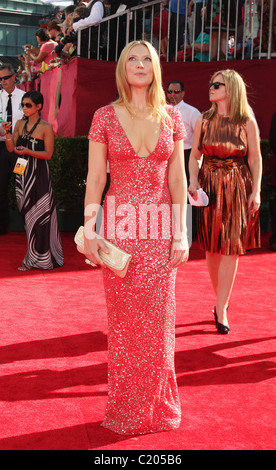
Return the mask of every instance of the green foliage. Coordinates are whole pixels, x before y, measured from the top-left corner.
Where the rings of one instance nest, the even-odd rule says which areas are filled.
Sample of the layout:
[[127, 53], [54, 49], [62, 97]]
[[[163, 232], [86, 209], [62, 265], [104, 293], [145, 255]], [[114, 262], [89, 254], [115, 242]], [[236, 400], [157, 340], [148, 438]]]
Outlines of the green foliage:
[[56, 137], [54, 150], [52, 158], [49, 162], [50, 176], [52, 184], [55, 202], [58, 209], [63, 209], [73, 211], [83, 211], [84, 198], [88, 165], [88, 140], [85, 135], [84, 137]]
[[261, 197], [262, 203], [266, 203], [270, 200], [276, 199], [276, 192], [275, 169], [275, 161], [276, 157], [274, 156], [272, 151], [268, 140], [261, 140], [261, 150], [263, 162], [263, 167], [262, 186]]

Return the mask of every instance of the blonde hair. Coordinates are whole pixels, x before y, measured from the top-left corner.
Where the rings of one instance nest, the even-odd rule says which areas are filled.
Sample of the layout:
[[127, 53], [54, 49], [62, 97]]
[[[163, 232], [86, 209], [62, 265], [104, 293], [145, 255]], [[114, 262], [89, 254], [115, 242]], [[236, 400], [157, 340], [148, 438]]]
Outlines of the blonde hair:
[[153, 111], [153, 115], [158, 116], [162, 122], [168, 119], [172, 128], [171, 119], [166, 110], [166, 97], [162, 85], [162, 76], [159, 58], [156, 50], [149, 42], [142, 40], [137, 41], [133, 41], [127, 44], [122, 51], [117, 64], [116, 71], [116, 83], [119, 97], [115, 102], [115, 104], [124, 105], [131, 114], [133, 113], [130, 103], [131, 99], [131, 88], [127, 80], [126, 73], [126, 65], [127, 59], [131, 50], [134, 46], [141, 45], [145, 46], [148, 50], [151, 58], [153, 70], [153, 78], [152, 82], [149, 86], [148, 93], [148, 101], [150, 106], [151, 104]]
[[[249, 119], [251, 119], [251, 114], [248, 103], [247, 98], [246, 86], [241, 76], [235, 70], [228, 69], [215, 72], [211, 78], [211, 82], [215, 81], [215, 77], [222, 74], [226, 87], [226, 92], [228, 97], [229, 105], [229, 115], [230, 121], [236, 124], [243, 124]], [[211, 119], [217, 112], [217, 104], [213, 102], [211, 108], [207, 111], [206, 116], [207, 119]]]

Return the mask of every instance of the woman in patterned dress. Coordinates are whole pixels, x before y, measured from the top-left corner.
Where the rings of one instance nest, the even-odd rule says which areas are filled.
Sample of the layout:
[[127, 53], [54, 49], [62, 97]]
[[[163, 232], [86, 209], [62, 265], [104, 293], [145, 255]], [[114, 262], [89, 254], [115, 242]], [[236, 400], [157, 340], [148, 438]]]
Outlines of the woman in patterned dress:
[[[144, 41], [135, 41], [124, 47], [117, 65], [116, 76], [119, 100], [96, 111], [89, 134], [89, 166], [85, 204], [85, 254], [93, 263], [103, 265], [98, 253], [99, 248], [105, 249], [103, 242], [95, 236], [95, 222], [106, 180], [106, 165], [109, 161], [111, 184], [104, 203], [104, 236], [113, 243], [132, 255], [126, 277], [122, 279], [115, 275], [108, 268], [103, 269], [108, 318], [108, 402], [103, 426], [119, 434], [139, 434], [176, 429], [180, 424], [181, 411], [174, 367], [175, 324], [175, 286], [176, 268], [188, 260], [188, 246], [186, 234], [186, 182], [183, 155], [184, 128], [180, 112], [171, 106], [167, 106], [162, 84], [159, 58], [152, 45]], [[179, 209], [178, 233], [172, 234], [171, 225], [172, 203]]]
[[[230, 329], [227, 317], [230, 297], [238, 265], [239, 255], [245, 254], [247, 249], [260, 247], [260, 228], [259, 215], [262, 166], [259, 137], [257, 125], [248, 106], [245, 85], [240, 75], [233, 70], [223, 70], [214, 74], [209, 85], [209, 98], [212, 104], [211, 108], [199, 118], [196, 124], [190, 162], [190, 185], [188, 190], [191, 195], [196, 197], [196, 189], [202, 187], [208, 194], [210, 201], [209, 206], [205, 208], [200, 207], [198, 213], [198, 234], [200, 246], [206, 253], [206, 260], [211, 280], [216, 296], [216, 304], [214, 312], [218, 333], [228, 334]], [[244, 160], [247, 155], [250, 170]], [[203, 154], [203, 163], [200, 169], [200, 162]]]
[[[47, 160], [51, 159], [54, 146], [54, 133], [51, 125], [40, 118], [40, 113], [43, 106], [43, 95], [37, 91], [31, 91], [23, 94], [22, 103], [25, 118], [16, 122], [13, 135], [7, 134], [6, 143], [8, 151], [17, 153], [19, 157], [24, 158], [27, 162], [26, 168], [23, 174], [16, 174], [15, 181], [17, 205], [24, 221], [27, 238], [27, 252], [22, 264], [18, 269], [23, 272], [35, 268], [49, 270], [63, 265], [63, 255], [59, 231], [58, 230], [56, 209], [54, 204]], [[7, 122], [4, 126], [5, 130], [9, 131], [10, 126]]]

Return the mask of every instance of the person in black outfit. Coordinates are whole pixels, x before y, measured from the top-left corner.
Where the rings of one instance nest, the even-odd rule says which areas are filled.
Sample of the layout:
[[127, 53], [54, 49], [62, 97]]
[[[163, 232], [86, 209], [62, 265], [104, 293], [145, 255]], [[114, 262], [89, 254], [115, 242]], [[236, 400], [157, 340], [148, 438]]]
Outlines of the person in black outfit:
[[[24, 91], [18, 89], [15, 85], [15, 81], [16, 77], [15, 72], [11, 64], [7, 63], [0, 66], [0, 83], [2, 88], [0, 92], [0, 116], [3, 121], [8, 121], [12, 123], [12, 131], [17, 120], [23, 118], [23, 113], [21, 105], [21, 99], [24, 94]], [[1, 124], [0, 125], [0, 236], [8, 232], [9, 215], [8, 189], [11, 173], [17, 159], [17, 155], [12, 152], [11, 154], [7, 151], [5, 142], [6, 140], [6, 133]]]
[[24, 119], [19, 119], [14, 126], [13, 136], [9, 133], [11, 122], [3, 122], [3, 127], [7, 133], [6, 142], [7, 150], [15, 153], [25, 161], [25, 169], [20, 168], [20, 162], [16, 162], [15, 188], [17, 204], [23, 219], [27, 238], [27, 252], [22, 263], [18, 268], [19, 271], [28, 271], [33, 268], [49, 270], [63, 265], [63, 255], [61, 241], [58, 227], [56, 210], [47, 162], [51, 159], [54, 147], [54, 133], [51, 125], [40, 118], [40, 114], [44, 103], [43, 95], [39, 92], [34, 90], [23, 94], [22, 101], [22, 108], [24, 112]]
[[[110, 30], [109, 53], [109, 60], [114, 61], [118, 59], [123, 48], [125, 47], [126, 43], [131, 41], [135, 39], [139, 41], [142, 37], [142, 20], [143, 14], [141, 10], [138, 10], [130, 22], [129, 27], [129, 37], [126, 42], [126, 16], [122, 15], [119, 19], [119, 30], [118, 45], [117, 43], [117, 18], [110, 21]], [[140, 0], [115, 0], [111, 2], [110, 16], [116, 13], [121, 3], [126, 6], [126, 10], [135, 7], [144, 2]], [[134, 39], [134, 31], [136, 28], [136, 36]], [[117, 56], [116, 55], [116, 45], [117, 45]]]

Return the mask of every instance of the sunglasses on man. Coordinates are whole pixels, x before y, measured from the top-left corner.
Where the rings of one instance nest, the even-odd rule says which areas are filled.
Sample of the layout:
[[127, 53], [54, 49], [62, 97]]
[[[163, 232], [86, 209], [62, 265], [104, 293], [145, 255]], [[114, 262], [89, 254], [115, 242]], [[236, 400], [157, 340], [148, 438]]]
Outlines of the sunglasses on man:
[[209, 83], [209, 88], [210, 90], [213, 86], [216, 91], [220, 86], [221, 85], [225, 86], [225, 83], [219, 82], [211, 82], [213, 83]]
[[7, 76], [1, 77], [0, 78], [0, 82], [3, 80], [7, 80], [13, 76], [15, 74], [12, 74]]
[[182, 90], [167, 90], [167, 93], [170, 94], [178, 94], [182, 92]]

